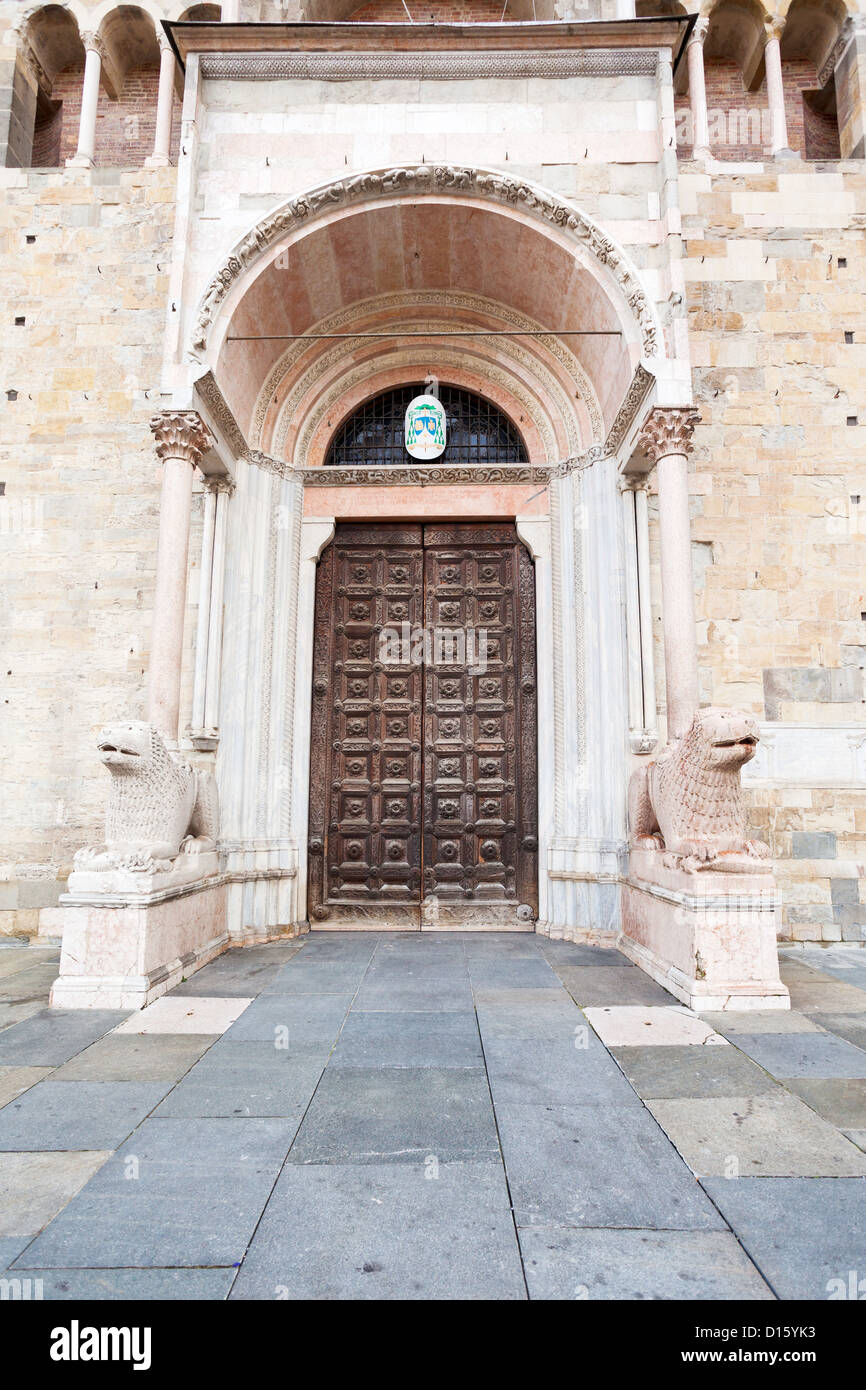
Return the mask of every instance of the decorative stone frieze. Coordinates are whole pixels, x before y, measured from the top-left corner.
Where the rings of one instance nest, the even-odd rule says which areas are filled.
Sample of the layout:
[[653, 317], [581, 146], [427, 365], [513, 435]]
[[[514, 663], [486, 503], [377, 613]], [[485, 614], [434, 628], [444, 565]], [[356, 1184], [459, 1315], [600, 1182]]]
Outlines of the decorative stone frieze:
[[657, 51], [645, 49], [623, 49], [533, 53], [520, 51], [448, 53], [391, 52], [321, 53], [203, 53], [199, 59], [204, 79], [267, 80], [298, 78], [321, 80], [383, 80], [525, 78], [563, 78], [579, 76], [654, 76], [657, 70]]
[[237, 459], [246, 457], [248, 446], [245, 437], [218, 384], [212, 371], [208, 371], [194, 383], [196, 391], [212, 416], [213, 421], [224, 436]]
[[624, 399], [610, 428], [605, 446], [609, 454], [615, 454], [623, 443], [637, 416], [641, 406], [655, 378], [642, 364], [638, 364]]
[[160, 459], [174, 458], [185, 459], [194, 467], [200, 463], [202, 457], [213, 445], [214, 441], [198, 413], [193, 411], [179, 412], [165, 411], [153, 416], [148, 424], [155, 437], [155, 451]]
[[641, 430], [638, 441], [639, 445], [654, 464], [672, 454], [691, 454], [693, 447], [691, 441], [695, 426], [700, 420], [700, 414], [693, 407], [654, 408]]

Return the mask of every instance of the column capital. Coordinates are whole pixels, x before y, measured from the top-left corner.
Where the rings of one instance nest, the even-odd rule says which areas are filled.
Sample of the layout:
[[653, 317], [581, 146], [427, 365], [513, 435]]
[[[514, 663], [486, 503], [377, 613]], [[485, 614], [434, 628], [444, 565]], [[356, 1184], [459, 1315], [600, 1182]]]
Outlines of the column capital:
[[785, 26], [785, 18], [775, 14], [770, 14], [765, 17], [764, 22], [766, 31], [765, 38], [767, 42], [773, 39], [780, 40]]
[[233, 495], [236, 489], [236, 484], [234, 480], [227, 475], [207, 475], [204, 480], [207, 488], [215, 494], [224, 493], [229, 496]]
[[703, 46], [705, 40], [708, 32], [710, 22], [708, 16], [699, 16], [691, 32], [688, 42], [687, 47], [696, 44]]
[[700, 420], [699, 412], [693, 407], [677, 407], [661, 408], [657, 407], [651, 412], [640, 433], [638, 443], [655, 465], [663, 458], [673, 454], [687, 455], [693, 451], [691, 439], [695, 426]]
[[106, 51], [104, 42], [97, 31], [86, 30], [80, 32], [80, 38], [86, 52], [95, 52], [99, 57], [102, 63], [106, 61]]
[[170, 53], [174, 57], [174, 51], [167, 35], [163, 29], [159, 28], [156, 32], [156, 37], [159, 48], [161, 54]]
[[150, 421], [150, 428], [155, 437], [155, 448], [159, 459], [176, 458], [186, 459], [193, 468], [199, 464], [202, 456], [213, 444], [212, 438], [198, 413], [194, 411], [179, 412], [165, 411], [153, 416]]

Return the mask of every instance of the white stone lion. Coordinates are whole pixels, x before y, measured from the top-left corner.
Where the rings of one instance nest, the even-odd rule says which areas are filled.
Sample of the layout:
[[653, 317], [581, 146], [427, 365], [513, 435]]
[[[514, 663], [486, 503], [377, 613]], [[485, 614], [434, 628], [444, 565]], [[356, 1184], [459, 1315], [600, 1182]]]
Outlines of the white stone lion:
[[218, 834], [218, 804], [215, 780], [210, 772], [195, 769], [168, 750], [158, 730], [144, 721], [131, 721], [106, 727], [99, 736], [98, 747], [101, 759], [111, 776], [103, 846], [79, 850], [74, 859], [75, 870], [127, 870], [147, 872], [169, 870], [178, 854], [213, 848]]

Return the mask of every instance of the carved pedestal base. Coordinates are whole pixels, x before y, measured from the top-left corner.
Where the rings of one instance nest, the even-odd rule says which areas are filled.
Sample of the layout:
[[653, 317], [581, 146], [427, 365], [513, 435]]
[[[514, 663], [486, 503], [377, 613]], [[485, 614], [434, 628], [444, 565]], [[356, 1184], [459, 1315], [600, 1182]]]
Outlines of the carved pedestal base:
[[226, 885], [217, 879], [155, 892], [127, 896], [126, 901], [106, 895], [67, 894], [55, 914], [62, 924], [60, 975], [53, 985], [50, 1002], [53, 1007], [131, 1009], [143, 1008], [227, 948]]
[[623, 886], [622, 931], [618, 944], [622, 952], [691, 1009], [698, 1011], [789, 1009], [789, 994], [779, 977], [776, 931], [776, 891], [773, 873], [735, 874], [706, 871], [691, 873], [663, 867], [658, 851], [632, 850], [628, 880]]

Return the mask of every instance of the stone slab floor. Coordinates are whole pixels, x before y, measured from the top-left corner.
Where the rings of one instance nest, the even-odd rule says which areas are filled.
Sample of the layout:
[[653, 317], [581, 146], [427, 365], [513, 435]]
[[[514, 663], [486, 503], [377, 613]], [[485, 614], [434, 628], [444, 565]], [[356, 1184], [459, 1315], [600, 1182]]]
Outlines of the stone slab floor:
[[513, 935], [313, 934], [299, 941], [230, 951], [140, 1014], [49, 1010], [45, 1003], [58, 958], [49, 948], [0, 948], [0, 1268], [8, 1279], [39, 1279], [45, 1299], [794, 1299], [819, 1299], [866, 1276], [866, 952], [840, 948], [790, 951], [782, 967], [792, 994], [792, 1012], [695, 1016], [615, 951]]

